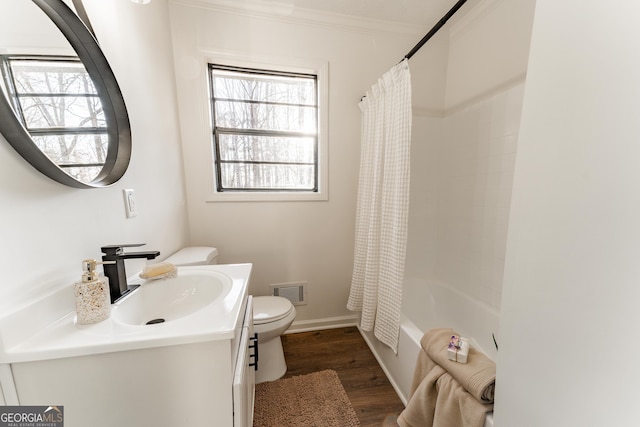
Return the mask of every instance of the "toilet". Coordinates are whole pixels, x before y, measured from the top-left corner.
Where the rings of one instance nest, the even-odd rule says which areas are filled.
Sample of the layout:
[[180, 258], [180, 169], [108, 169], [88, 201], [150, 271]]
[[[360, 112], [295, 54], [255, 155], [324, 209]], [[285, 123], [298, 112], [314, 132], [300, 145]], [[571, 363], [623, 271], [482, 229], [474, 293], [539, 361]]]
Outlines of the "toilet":
[[[281, 339], [281, 335], [290, 327], [296, 316], [296, 309], [288, 299], [277, 296], [258, 296], [253, 298], [253, 315], [254, 331], [258, 337], [258, 347], [259, 351], [258, 368], [256, 372], [256, 383], [278, 380], [285, 374], [287, 369]], [[208, 247], [185, 247], [164, 260], [178, 266], [191, 266], [217, 264], [218, 252], [216, 248]]]
[[253, 309], [254, 329], [258, 337], [259, 359], [258, 369], [256, 373], [256, 383], [277, 380], [285, 374], [287, 369], [281, 340], [281, 336], [289, 327], [295, 319], [296, 311], [293, 305], [288, 299], [277, 296], [259, 296], [253, 298]]
[[206, 265], [217, 264], [218, 251], [216, 248], [208, 247], [187, 247], [181, 249], [169, 257], [164, 261], [171, 263], [176, 266], [185, 266]]

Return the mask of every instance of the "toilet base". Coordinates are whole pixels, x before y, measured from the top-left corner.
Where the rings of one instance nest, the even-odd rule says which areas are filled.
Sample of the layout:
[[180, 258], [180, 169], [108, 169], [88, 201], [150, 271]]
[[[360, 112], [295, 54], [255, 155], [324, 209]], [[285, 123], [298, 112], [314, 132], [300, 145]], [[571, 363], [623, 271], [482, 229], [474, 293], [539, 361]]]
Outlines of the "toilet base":
[[255, 382], [260, 383], [270, 381], [274, 381], [282, 377], [286, 372], [287, 368], [280, 336], [278, 336], [266, 342], [259, 342], [259, 353], [258, 370], [256, 371]]

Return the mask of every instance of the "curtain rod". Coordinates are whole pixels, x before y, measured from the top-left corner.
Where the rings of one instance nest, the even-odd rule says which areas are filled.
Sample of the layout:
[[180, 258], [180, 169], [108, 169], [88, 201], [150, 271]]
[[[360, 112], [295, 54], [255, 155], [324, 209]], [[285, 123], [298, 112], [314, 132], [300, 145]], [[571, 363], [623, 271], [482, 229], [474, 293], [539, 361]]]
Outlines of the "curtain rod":
[[72, 3], [75, 9], [76, 13], [80, 19], [85, 25], [89, 31], [93, 36], [93, 37], [97, 39], [94, 31], [91, 24], [82, 0], [72, 0]]
[[459, 0], [434, 26], [404, 57], [403, 59], [410, 59], [413, 55], [419, 51], [421, 47], [429, 41], [446, 23], [466, 2], [468, 0]]
[[[416, 53], [436, 34], [457, 11], [465, 4], [467, 0], [459, 0], [433, 27], [403, 58], [400, 62], [401, 62], [405, 59], [410, 59]], [[367, 96], [365, 95], [361, 97], [361, 101]]]

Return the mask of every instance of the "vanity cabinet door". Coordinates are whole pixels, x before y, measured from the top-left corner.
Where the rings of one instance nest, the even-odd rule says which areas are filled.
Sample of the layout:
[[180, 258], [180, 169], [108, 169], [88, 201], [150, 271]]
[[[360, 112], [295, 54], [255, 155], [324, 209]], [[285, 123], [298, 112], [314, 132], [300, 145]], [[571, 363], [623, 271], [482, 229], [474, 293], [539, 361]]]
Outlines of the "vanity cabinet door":
[[234, 427], [251, 427], [253, 423], [254, 398], [255, 390], [255, 379], [254, 358], [257, 348], [257, 340], [253, 340], [254, 336], [253, 323], [252, 296], [249, 295], [242, 329], [237, 359], [235, 366], [233, 388], [233, 399]]

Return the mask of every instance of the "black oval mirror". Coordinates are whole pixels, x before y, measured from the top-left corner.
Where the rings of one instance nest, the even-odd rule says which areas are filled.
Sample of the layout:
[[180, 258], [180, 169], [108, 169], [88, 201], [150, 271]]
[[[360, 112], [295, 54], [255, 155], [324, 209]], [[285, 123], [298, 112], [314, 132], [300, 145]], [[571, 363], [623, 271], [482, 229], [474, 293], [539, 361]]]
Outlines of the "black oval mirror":
[[[123, 97], [112, 70], [92, 34], [74, 12], [61, 0], [31, 0], [50, 20], [64, 36], [78, 58], [46, 55], [20, 55], [12, 45], [14, 53], [0, 55], [2, 68], [4, 96], [0, 96], [0, 131], [16, 151], [39, 171], [55, 181], [76, 188], [93, 188], [111, 185], [123, 176], [128, 166], [131, 153], [131, 135], [129, 119]], [[9, 8], [16, 6], [15, 0], [11, 0]], [[27, 30], [33, 24], [22, 24]], [[46, 82], [46, 89], [39, 83]]]

